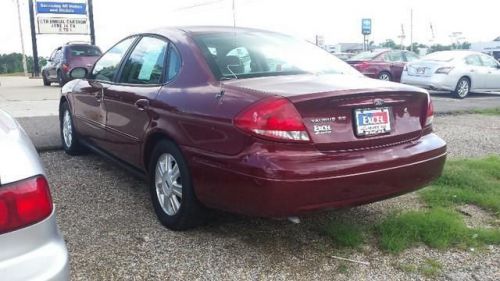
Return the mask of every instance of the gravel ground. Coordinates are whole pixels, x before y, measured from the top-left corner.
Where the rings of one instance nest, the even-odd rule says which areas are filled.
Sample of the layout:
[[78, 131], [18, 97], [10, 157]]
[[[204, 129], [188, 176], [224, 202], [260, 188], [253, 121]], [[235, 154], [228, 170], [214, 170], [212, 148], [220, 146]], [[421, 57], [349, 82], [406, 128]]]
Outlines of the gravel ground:
[[[423, 207], [414, 193], [365, 206], [307, 217], [298, 226], [287, 221], [250, 218], [221, 213], [208, 225], [186, 232], [171, 232], [161, 226], [156, 219], [149, 198], [146, 185], [100, 157], [92, 154], [72, 158], [59, 151], [42, 153], [41, 157], [46, 166], [57, 211], [59, 226], [67, 242], [71, 258], [71, 276], [73, 280], [266, 280], [422, 280], [437, 278], [443, 280], [500, 280], [500, 247], [492, 246], [479, 250], [475, 249], [438, 251], [423, 246], [407, 250], [399, 255], [386, 254], [376, 248], [376, 241], [357, 250], [336, 249], [328, 238], [320, 234], [319, 226], [331, 217], [341, 217], [370, 224], [389, 212], [400, 209], [417, 209]], [[500, 117], [470, 115], [436, 117], [435, 130], [447, 140], [452, 157], [477, 156], [500, 152]], [[419, 269], [430, 259], [442, 265], [442, 271], [433, 277], [425, 276]], [[331, 258], [332, 254], [370, 263], [370, 265], [351, 263]]]

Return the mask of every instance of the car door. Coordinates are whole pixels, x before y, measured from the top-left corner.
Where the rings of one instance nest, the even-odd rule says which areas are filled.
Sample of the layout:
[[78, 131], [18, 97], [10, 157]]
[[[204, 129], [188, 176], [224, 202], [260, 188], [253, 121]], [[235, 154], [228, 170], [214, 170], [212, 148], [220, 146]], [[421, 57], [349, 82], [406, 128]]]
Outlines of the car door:
[[57, 59], [59, 54], [61, 53], [61, 47], [55, 49], [51, 55], [50, 59], [49, 60], [49, 64], [47, 68], [47, 75], [49, 79], [53, 80], [57, 78], [57, 71], [56, 69], [58, 61]]
[[481, 59], [484, 67], [485, 69], [485, 76], [484, 81], [485, 85], [484, 88], [488, 90], [492, 90], [499, 91], [500, 89], [500, 64], [493, 58], [489, 56], [485, 55], [481, 55]]
[[483, 66], [482, 62], [479, 55], [474, 54], [466, 57], [465, 60], [465, 64], [466, 64], [464, 76], [470, 77], [471, 81], [471, 90], [483, 89], [486, 87], [485, 82], [487, 72]]
[[79, 90], [72, 94], [75, 101], [73, 103], [73, 111], [76, 128], [80, 135], [96, 146], [103, 147], [106, 143], [104, 135], [106, 120], [106, 109], [103, 100], [104, 92], [113, 84], [121, 62], [130, 47], [138, 37], [130, 37], [123, 40], [114, 46], [103, 55], [95, 64], [87, 80], [83, 80], [78, 84]]
[[390, 71], [393, 79], [391, 80], [394, 81], [399, 82], [405, 65], [404, 59], [401, 51], [391, 51], [386, 54], [386, 59], [389, 63]]
[[152, 117], [148, 106], [152, 103], [161, 87], [164, 76], [165, 64], [165, 59], [168, 47], [168, 41], [163, 38], [152, 36], [144, 36], [138, 42], [133, 49], [125, 59], [116, 83], [106, 89], [104, 97], [104, 103], [107, 111], [106, 132], [106, 138], [108, 142], [105, 149], [110, 152], [115, 156], [133, 165], [140, 167], [141, 144]]

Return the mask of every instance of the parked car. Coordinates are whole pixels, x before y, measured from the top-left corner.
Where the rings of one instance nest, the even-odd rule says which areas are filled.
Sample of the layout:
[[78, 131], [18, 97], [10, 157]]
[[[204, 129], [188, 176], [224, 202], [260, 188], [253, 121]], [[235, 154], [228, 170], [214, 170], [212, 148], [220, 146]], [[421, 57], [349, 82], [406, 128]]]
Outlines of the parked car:
[[343, 61], [346, 61], [353, 57], [355, 55], [352, 53], [330, 53]]
[[74, 67], [85, 67], [90, 68], [102, 53], [98, 47], [87, 43], [75, 42], [69, 42], [64, 45], [57, 48], [53, 51], [46, 66], [42, 68], [42, 72], [43, 84], [46, 86], [50, 86], [52, 82], [57, 82], [61, 87], [70, 80], [69, 73]]
[[370, 51], [361, 53], [347, 60], [348, 63], [365, 75], [372, 78], [389, 81], [400, 82], [402, 72], [406, 63], [414, 61], [418, 59], [418, 55], [410, 51], [390, 50], [377, 50], [375, 51]]
[[500, 64], [492, 57], [483, 53], [467, 51], [444, 51], [430, 54], [415, 62], [408, 64], [403, 73], [402, 83], [413, 85], [428, 89], [450, 91], [454, 97], [462, 99], [466, 97], [470, 92], [481, 92], [500, 91]]
[[70, 74], [77, 79], [63, 86], [60, 107], [61, 133], [64, 149], [69, 154], [74, 155], [87, 148], [100, 152], [148, 179], [154, 208], [161, 223], [175, 231], [195, 226], [205, 214], [205, 207], [261, 217], [286, 217], [299, 215], [313, 211], [353, 206], [392, 197], [423, 187], [441, 174], [446, 155], [446, 143], [432, 132], [432, 105], [429, 94], [423, 89], [367, 78], [345, 63], [310, 43], [277, 33], [245, 28], [221, 27], [187, 27], [161, 29], [125, 38], [105, 53], [88, 73], [86, 68], [75, 68]]
[[69, 272], [68, 253], [64, 241], [57, 228], [54, 209], [47, 180], [37, 153], [30, 140], [17, 122], [4, 111], [0, 110], [0, 250], [0, 280], [68, 280]]

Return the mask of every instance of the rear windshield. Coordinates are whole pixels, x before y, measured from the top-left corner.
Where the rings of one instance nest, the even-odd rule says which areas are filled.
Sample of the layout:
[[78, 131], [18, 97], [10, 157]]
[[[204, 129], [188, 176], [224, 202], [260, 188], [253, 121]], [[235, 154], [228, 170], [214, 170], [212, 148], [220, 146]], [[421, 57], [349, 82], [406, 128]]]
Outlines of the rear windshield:
[[455, 52], [436, 52], [425, 56], [425, 57], [422, 58], [422, 60], [429, 61], [448, 62], [449, 62], [458, 57], [460, 55]]
[[81, 46], [75, 45], [77, 46], [70, 46], [68, 49], [69, 55], [73, 57], [96, 57], [101, 55], [102, 53], [98, 47], [94, 46], [81, 45]]
[[363, 52], [349, 59], [350, 61], [361, 60], [372, 60], [376, 57], [380, 55], [382, 53], [381, 51], [375, 52], [369, 51], [367, 52]]
[[244, 78], [311, 73], [318, 74], [346, 74], [359, 75], [359, 73], [347, 64], [324, 50], [310, 43], [286, 35], [264, 32], [221, 32], [223, 33], [204, 34], [194, 35], [194, 39], [202, 51], [205, 58], [215, 76], [220, 79], [229, 78]]

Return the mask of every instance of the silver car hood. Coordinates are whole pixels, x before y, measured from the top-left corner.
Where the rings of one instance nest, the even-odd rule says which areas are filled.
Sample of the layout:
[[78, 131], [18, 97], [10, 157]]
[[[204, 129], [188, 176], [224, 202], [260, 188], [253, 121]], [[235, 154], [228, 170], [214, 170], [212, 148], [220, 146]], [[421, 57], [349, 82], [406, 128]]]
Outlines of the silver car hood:
[[38, 157], [38, 154], [29, 138], [22, 127], [10, 116], [0, 109], [0, 185], [2, 185], [31, 177], [36, 175], [40, 175], [44, 174], [43, 167]]

